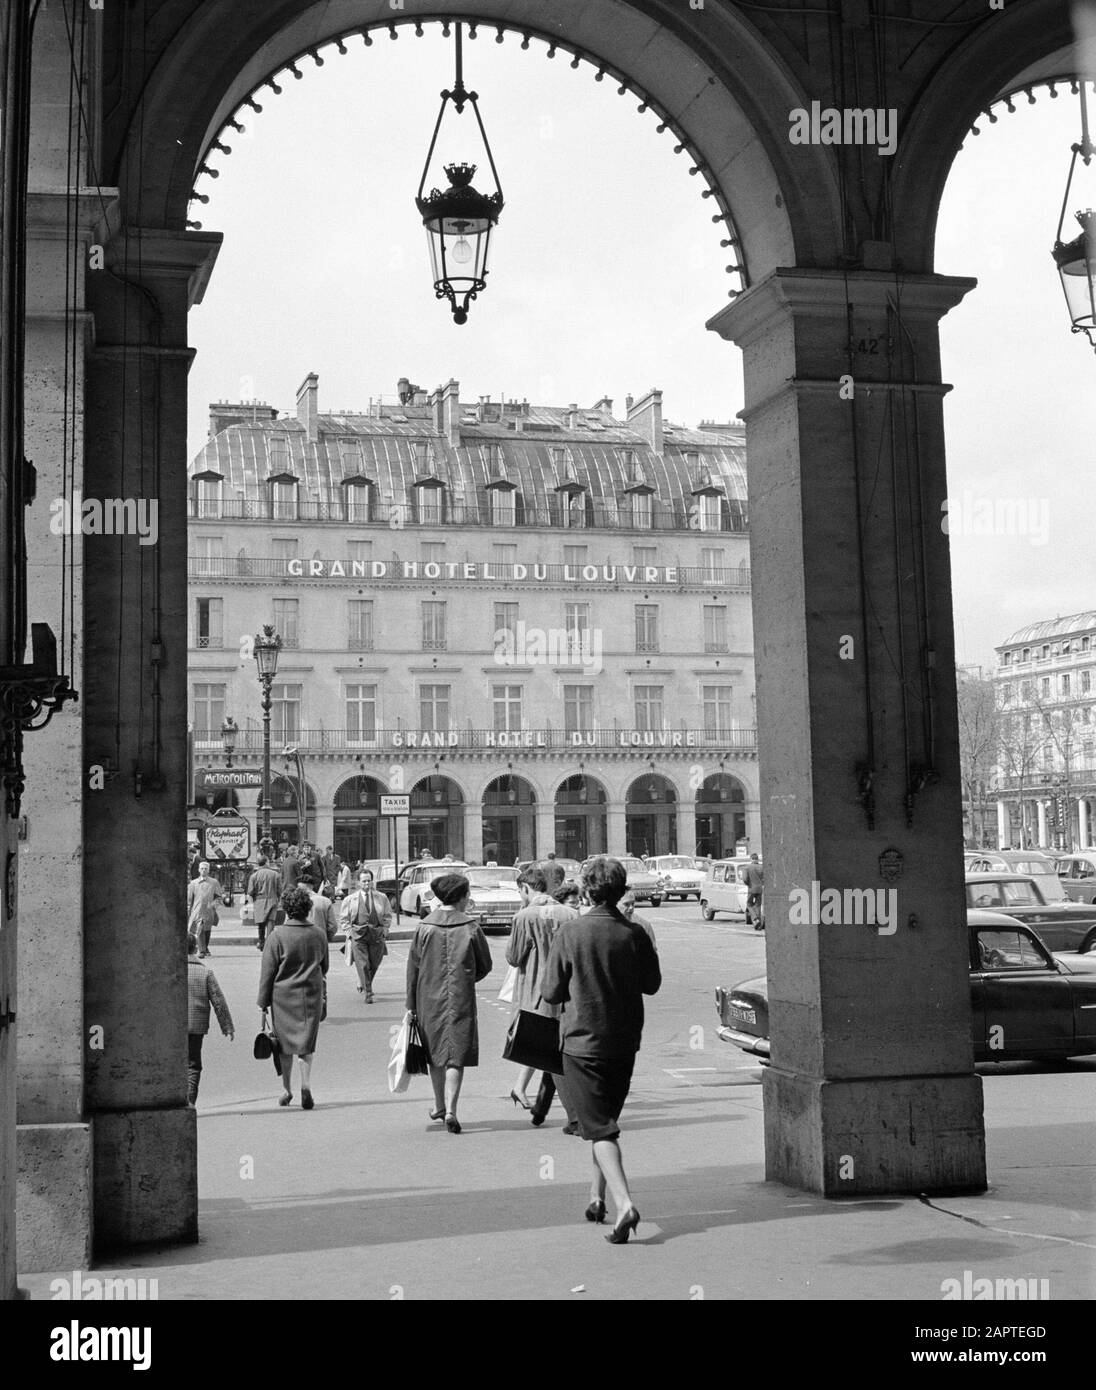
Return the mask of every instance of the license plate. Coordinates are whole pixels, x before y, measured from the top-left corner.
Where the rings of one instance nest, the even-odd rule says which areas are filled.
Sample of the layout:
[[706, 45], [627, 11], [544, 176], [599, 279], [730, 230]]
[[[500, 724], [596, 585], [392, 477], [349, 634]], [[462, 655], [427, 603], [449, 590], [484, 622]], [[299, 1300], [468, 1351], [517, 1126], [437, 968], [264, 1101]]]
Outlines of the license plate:
[[728, 1014], [734, 1021], [751, 1024], [756, 1024], [756, 1010], [749, 1009], [734, 1005], [728, 1005]]

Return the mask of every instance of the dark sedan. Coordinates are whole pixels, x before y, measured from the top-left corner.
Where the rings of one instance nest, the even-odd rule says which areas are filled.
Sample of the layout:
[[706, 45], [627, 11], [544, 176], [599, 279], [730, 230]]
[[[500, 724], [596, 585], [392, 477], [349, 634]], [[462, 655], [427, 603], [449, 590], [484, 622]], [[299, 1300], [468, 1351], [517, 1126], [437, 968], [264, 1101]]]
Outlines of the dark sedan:
[[971, 873], [966, 876], [967, 908], [988, 909], [1003, 912], [1033, 927], [1051, 952], [1068, 951], [1089, 952], [1096, 944], [1096, 906], [1071, 902], [1057, 875], [992, 872], [988, 873]]
[[[1004, 913], [968, 911], [973, 1044], [975, 1062], [1057, 1059], [1096, 1054], [1096, 972], [1054, 959], [1033, 931]], [[728, 989], [716, 989], [716, 1004], [720, 1017], [719, 1037], [756, 1056], [770, 1056], [767, 977], [757, 976]]]

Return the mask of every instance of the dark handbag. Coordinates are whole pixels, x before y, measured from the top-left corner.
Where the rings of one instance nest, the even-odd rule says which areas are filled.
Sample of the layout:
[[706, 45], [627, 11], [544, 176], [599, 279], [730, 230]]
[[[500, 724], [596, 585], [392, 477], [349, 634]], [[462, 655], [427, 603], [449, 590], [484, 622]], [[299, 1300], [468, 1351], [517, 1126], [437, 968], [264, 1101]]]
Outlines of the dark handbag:
[[253, 1047], [253, 1054], [256, 1060], [272, 1059], [276, 1073], [282, 1076], [281, 1055], [281, 1050], [278, 1038], [267, 1018], [267, 1011], [263, 1010], [260, 1030], [256, 1036]]
[[405, 1070], [410, 1075], [428, 1075], [429, 1063], [429, 1056], [416, 1020], [413, 1016], [409, 1024], [405, 1055]]
[[519, 1010], [509, 1027], [503, 1052], [503, 1057], [518, 1064], [560, 1076], [563, 1070], [558, 1019], [544, 1016], [527, 1010]]

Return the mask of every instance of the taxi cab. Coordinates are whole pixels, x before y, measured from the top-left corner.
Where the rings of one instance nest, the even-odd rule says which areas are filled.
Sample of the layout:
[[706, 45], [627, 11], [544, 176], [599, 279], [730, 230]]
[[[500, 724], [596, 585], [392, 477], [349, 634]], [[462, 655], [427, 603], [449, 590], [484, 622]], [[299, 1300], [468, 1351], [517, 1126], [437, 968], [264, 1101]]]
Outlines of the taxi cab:
[[712, 921], [718, 912], [745, 915], [748, 895], [747, 885], [739, 880], [739, 870], [750, 863], [749, 856], [737, 856], [731, 858], [714, 860], [710, 863], [700, 894], [700, 905], [704, 920]]

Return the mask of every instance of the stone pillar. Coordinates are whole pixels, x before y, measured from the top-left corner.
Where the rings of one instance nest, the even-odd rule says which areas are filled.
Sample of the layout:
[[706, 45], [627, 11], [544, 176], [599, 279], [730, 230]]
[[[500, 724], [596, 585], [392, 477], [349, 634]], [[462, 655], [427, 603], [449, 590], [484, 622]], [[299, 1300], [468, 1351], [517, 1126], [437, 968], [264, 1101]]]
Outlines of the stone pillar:
[[334, 829], [334, 806], [317, 806], [310, 818], [310, 827], [313, 843], [317, 845], [321, 854], [325, 852], [327, 845], [333, 845]]
[[[86, 1108], [94, 1123], [94, 1214], [96, 1248], [197, 1239], [196, 1114], [186, 1106], [185, 862], [186, 740], [186, 509], [187, 311], [201, 296], [221, 239], [217, 234], [131, 229], [120, 230], [105, 249], [110, 271], [89, 278], [88, 301], [95, 315], [96, 337], [87, 372], [85, 496], [155, 504], [153, 536], [86, 537], [84, 575], [84, 759], [105, 772], [103, 790], [85, 790], [84, 1027], [101, 1029], [101, 1048], [86, 1053]], [[119, 905], [140, 903], [139, 917]]]
[[760, 801], [747, 799], [744, 804], [745, 808], [746, 836], [749, 843], [750, 851], [764, 855], [764, 847], [762, 835], [762, 828], [763, 824], [760, 805]]
[[708, 325], [744, 348], [754, 614], [772, 1051], [763, 1079], [767, 1178], [828, 1195], [982, 1190], [986, 1185], [981, 1080], [973, 1071], [963, 883], [962, 824], [948, 543], [940, 525], [946, 490], [937, 322], [975, 283], [942, 277], [795, 269], [774, 271]]
[[555, 838], [555, 807], [554, 800], [549, 800], [543, 803], [538, 801], [535, 811], [536, 822], [535, 827], [536, 853], [538, 859], [544, 859], [549, 851], [556, 849]]
[[626, 844], [626, 808], [624, 802], [608, 802], [606, 806], [606, 846], [604, 852], [610, 855], [619, 857], [625, 854]]
[[[83, 946], [84, 792], [96, 780], [83, 760], [83, 568], [87, 546], [110, 547], [110, 538], [82, 536], [58, 503], [72, 501], [84, 485], [82, 408], [89, 317], [83, 309], [91, 232], [116, 190], [102, 189], [79, 195], [72, 204], [61, 189], [30, 193], [27, 218], [26, 451], [37, 471], [37, 498], [27, 515], [29, 619], [48, 622], [58, 642], [58, 662], [82, 698], [59, 711], [45, 729], [25, 739], [25, 839], [18, 848], [21, 889], [18, 1103], [18, 1246], [20, 1271], [88, 1268], [92, 1253], [92, 1129], [84, 1108], [85, 1054], [99, 1039], [84, 1032]], [[65, 315], [66, 256], [69, 260], [75, 319]], [[68, 400], [65, 395], [66, 347], [69, 354]], [[65, 240], [72, 230], [76, 248]]]
[[1011, 848], [1010, 820], [1008, 803], [999, 799], [996, 804], [997, 816], [997, 829], [998, 847], [1002, 849]]
[[1047, 847], [1047, 814], [1045, 801], [1041, 797], [1036, 801], [1037, 819], [1037, 843], [1039, 848], [1043, 849]]
[[464, 804], [464, 860], [470, 864], [479, 864], [483, 862], [483, 837], [482, 804], [469, 801]]
[[1077, 799], [1079, 849], [1087, 849], [1089, 845], [1088, 810], [1088, 803], [1084, 796]]
[[692, 793], [689, 793], [689, 799], [678, 801], [676, 808], [676, 820], [677, 854], [696, 855], [696, 824], [695, 803], [692, 798]]

